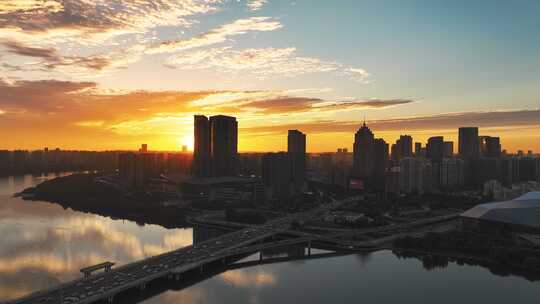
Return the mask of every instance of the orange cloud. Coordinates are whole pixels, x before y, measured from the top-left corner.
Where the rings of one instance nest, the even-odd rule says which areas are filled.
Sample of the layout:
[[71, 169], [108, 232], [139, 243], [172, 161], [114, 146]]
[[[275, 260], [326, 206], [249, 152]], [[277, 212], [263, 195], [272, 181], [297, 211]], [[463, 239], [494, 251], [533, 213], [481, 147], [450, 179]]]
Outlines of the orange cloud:
[[[99, 88], [94, 82], [75, 82], [50, 80], [28, 81], [12, 81], [0, 80], [0, 128], [17, 130], [17, 137], [4, 132], [0, 136], [0, 140], [9, 148], [40, 148], [44, 146], [56, 146], [75, 149], [119, 149], [134, 148], [144, 141], [156, 149], [177, 149], [193, 131], [193, 115], [201, 113], [211, 115], [224, 113], [238, 117], [240, 129], [239, 150], [259, 151], [283, 149], [287, 129], [300, 129], [308, 134], [308, 147], [309, 151], [333, 150], [337, 147], [348, 146], [352, 143], [352, 136], [361, 122], [340, 119], [341, 113], [406, 105], [415, 101], [407, 99], [366, 99], [346, 101], [328, 101], [318, 98], [287, 95], [292, 92], [268, 91], [109, 91]], [[510, 149], [536, 149], [533, 130], [540, 129], [540, 110], [516, 110], [512, 111], [454, 113], [369, 121], [369, 125], [378, 134], [382, 134], [389, 142], [400, 133], [416, 133], [421, 141], [430, 134], [454, 134], [459, 126], [474, 125], [490, 131], [492, 135], [503, 134], [503, 146]]]

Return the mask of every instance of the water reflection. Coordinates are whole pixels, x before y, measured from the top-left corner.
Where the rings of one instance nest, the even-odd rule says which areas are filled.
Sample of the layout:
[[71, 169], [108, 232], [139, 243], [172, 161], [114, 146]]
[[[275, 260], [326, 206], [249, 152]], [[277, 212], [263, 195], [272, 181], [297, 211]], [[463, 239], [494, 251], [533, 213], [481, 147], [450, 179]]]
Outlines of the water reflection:
[[0, 253], [0, 299], [11, 299], [41, 289], [80, 277], [79, 268], [106, 261], [113, 261], [119, 265], [188, 245], [192, 243], [192, 229], [167, 229], [154, 225], [141, 226], [129, 221], [116, 220], [96, 215], [72, 211], [55, 204], [35, 201], [25, 201], [12, 195], [55, 175], [37, 176], [26, 175], [21, 177], [12, 177], [0, 178]]
[[[487, 268], [446, 259], [432, 258], [399, 258], [387, 250], [370, 254], [354, 255], [262, 265], [232, 270], [220, 269], [178, 282], [167, 280], [158, 281], [144, 293], [137, 292], [118, 298], [120, 304], [227, 303], [378, 303], [469, 303], [477, 299], [492, 303], [537, 303], [537, 296], [540, 292], [540, 284], [515, 276], [494, 276]], [[192, 229], [166, 229], [154, 225], [140, 226], [130, 221], [114, 220], [100, 216], [67, 210], [57, 205], [43, 202], [24, 201], [10, 195], [47, 178], [27, 176], [15, 178], [0, 178], [0, 289], [0, 299], [10, 299], [79, 277], [79, 268], [107, 260], [122, 264], [190, 244], [193, 240]], [[264, 258], [303, 257], [303, 248], [293, 247], [268, 251], [263, 254]], [[213, 237], [220, 231], [197, 230], [195, 234], [198, 241]], [[238, 262], [258, 260], [255, 254]]]
[[468, 303], [481, 299], [480, 302], [499, 303], [537, 303], [537, 296], [540, 291], [540, 285], [518, 277], [506, 277], [494, 276], [485, 268], [448, 263], [446, 268], [431, 268], [431, 272], [422, 267], [422, 261], [415, 259], [400, 259], [388, 250], [365, 255], [353, 255], [315, 260], [307, 260], [302, 263], [283, 263], [259, 266], [224, 272], [191, 287], [178, 291], [168, 291], [140, 303], [149, 304], [197, 303], [310, 303], [422, 303], [441, 303], [445, 304]]

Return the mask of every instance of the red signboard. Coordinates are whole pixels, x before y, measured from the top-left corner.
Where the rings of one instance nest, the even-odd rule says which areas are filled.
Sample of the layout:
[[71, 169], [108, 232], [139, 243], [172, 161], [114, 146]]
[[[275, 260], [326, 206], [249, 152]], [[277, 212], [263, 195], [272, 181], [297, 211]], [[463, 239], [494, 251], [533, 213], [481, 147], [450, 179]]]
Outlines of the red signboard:
[[349, 184], [349, 189], [356, 190], [364, 190], [364, 184], [363, 180], [359, 179], [350, 179]]

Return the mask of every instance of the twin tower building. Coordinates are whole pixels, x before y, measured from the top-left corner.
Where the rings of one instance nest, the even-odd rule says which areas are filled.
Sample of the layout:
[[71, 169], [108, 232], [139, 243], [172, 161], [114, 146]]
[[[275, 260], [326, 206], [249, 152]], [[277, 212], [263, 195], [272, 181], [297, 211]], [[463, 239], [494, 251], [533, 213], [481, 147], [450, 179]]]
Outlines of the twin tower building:
[[[238, 141], [238, 124], [235, 117], [220, 115], [209, 117], [201, 115], [194, 115], [194, 141], [193, 172], [195, 176], [203, 178], [210, 177], [238, 176], [239, 172]], [[305, 184], [306, 173], [306, 135], [298, 130], [288, 130], [288, 153], [267, 153], [262, 158], [262, 178], [264, 183], [272, 188], [277, 197], [287, 197], [300, 191]]]

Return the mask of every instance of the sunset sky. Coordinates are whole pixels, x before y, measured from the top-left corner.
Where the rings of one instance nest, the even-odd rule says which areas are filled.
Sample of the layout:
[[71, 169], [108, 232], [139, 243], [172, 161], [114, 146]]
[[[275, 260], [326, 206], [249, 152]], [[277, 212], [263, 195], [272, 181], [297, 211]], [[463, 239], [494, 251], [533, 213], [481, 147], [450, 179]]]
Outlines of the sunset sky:
[[333, 151], [339, 147], [352, 148], [354, 133], [365, 117], [374, 134], [392, 143], [401, 134], [411, 134], [415, 141], [425, 142], [429, 136], [442, 135], [449, 140], [457, 140], [457, 128], [461, 126], [479, 126], [481, 135], [501, 136], [503, 148], [540, 151], [540, 1], [383, 0], [377, 1], [342, 0], [0, 0], [0, 149], [32, 149], [51, 148], [100, 150], [133, 149], [146, 142], [151, 150], [179, 150], [182, 144], [192, 145], [194, 114], [223, 114], [236, 116], [239, 122], [239, 150], [244, 151], [273, 151], [286, 149], [286, 130], [295, 128], [307, 133], [309, 152]]

